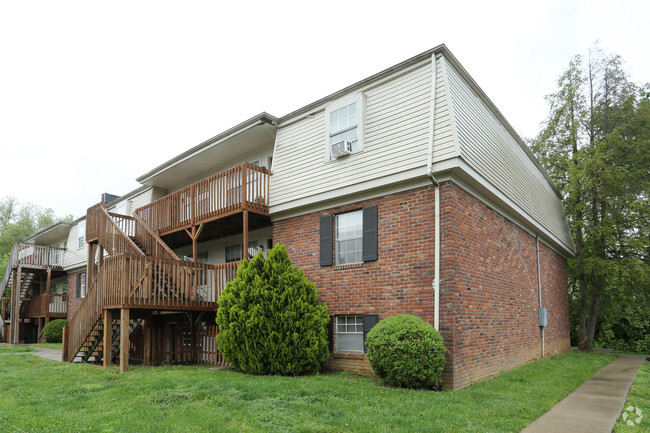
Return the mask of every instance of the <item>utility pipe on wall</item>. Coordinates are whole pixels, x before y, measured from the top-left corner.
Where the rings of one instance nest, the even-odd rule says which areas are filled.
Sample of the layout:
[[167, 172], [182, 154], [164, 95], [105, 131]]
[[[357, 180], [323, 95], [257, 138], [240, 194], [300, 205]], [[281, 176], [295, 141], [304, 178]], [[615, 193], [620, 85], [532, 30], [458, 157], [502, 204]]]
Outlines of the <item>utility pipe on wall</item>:
[[434, 294], [434, 328], [439, 331], [439, 311], [440, 313], [439, 303], [440, 283], [439, 285], [440, 261], [440, 191], [438, 182], [433, 174], [432, 166], [433, 162], [434, 132], [435, 108], [437, 78], [436, 74], [437, 60], [437, 55], [435, 52], [431, 57], [432, 76], [431, 91], [429, 127], [429, 135], [427, 167], [427, 171], [435, 187], [434, 218], [435, 216], [434, 241], [434, 279], [432, 283]]
[[[540, 260], [539, 238], [536, 234], [536, 250], [538, 282], [539, 305], [540, 317], [542, 313], [541, 312], [543, 308], [542, 301], [541, 275]], [[545, 352], [545, 323], [543, 326], [540, 318], [541, 336], [541, 356], [543, 359]]]

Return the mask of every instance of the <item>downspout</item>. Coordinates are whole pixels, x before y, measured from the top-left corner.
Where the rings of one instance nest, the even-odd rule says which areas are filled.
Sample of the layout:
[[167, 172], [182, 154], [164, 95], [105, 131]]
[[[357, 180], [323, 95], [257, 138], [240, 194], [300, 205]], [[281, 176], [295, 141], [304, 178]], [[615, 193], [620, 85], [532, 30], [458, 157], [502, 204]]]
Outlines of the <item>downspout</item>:
[[539, 306], [539, 324], [541, 328], [541, 356], [543, 359], [545, 352], [545, 334], [546, 318], [545, 309], [543, 308], [542, 299], [541, 277], [540, 260], [539, 238], [536, 234], [536, 250], [538, 282]]
[[432, 170], [433, 158], [434, 136], [435, 107], [437, 79], [436, 71], [437, 65], [437, 53], [431, 55], [432, 77], [430, 110], [429, 129], [428, 157], [427, 164], [427, 172], [432, 182], [435, 186], [434, 219], [435, 217], [434, 242], [435, 249], [434, 252], [434, 279], [432, 283], [434, 294], [434, 328], [439, 331], [439, 316], [440, 310], [439, 306], [440, 292], [440, 219], [440, 190], [438, 182], [434, 175]]

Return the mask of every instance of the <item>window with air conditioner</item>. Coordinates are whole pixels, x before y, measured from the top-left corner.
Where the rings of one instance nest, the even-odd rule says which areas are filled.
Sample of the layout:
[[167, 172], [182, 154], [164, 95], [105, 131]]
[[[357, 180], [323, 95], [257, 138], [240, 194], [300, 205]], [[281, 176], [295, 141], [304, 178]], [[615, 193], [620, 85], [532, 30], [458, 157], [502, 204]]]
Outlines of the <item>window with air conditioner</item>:
[[333, 104], [326, 109], [326, 124], [327, 160], [332, 160], [336, 159], [359, 152], [363, 149], [363, 123], [364, 101], [363, 95], [357, 95], [353, 97], [344, 99]]

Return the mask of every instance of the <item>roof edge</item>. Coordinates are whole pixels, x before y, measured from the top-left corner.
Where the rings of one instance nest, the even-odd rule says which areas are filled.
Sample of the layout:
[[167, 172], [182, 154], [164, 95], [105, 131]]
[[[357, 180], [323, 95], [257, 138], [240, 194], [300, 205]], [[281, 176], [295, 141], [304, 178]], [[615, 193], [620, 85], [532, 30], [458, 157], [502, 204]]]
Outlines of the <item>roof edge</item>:
[[337, 99], [345, 94], [355, 90], [384, 77], [428, 58], [433, 54], [442, 53], [446, 54], [450, 53], [445, 44], [441, 44], [433, 48], [419, 54], [355, 83], [294, 111], [282, 116], [277, 120], [281, 123], [306, 112], [331, 100]]
[[178, 155], [135, 179], [137, 182], [141, 183], [145, 182], [151, 178], [182, 160], [208, 146], [251, 127], [266, 123], [273, 124], [277, 124], [279, 120], [274, 116], [266, 112], [262, 112], [219, 134], [201, 143]]

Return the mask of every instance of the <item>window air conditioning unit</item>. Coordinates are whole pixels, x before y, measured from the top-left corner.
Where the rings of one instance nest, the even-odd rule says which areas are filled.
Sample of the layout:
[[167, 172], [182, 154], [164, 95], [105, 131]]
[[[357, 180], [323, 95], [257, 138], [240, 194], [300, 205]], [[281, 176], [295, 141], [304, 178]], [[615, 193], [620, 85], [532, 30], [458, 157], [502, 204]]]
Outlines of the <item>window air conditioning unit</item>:
[[331, 154], [333, 158], [338, 158], [342, 156], [349, 155], [353, 152], [351, 148], [352, 144], [350, 141], [341, 141], [331, 145]]

